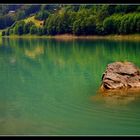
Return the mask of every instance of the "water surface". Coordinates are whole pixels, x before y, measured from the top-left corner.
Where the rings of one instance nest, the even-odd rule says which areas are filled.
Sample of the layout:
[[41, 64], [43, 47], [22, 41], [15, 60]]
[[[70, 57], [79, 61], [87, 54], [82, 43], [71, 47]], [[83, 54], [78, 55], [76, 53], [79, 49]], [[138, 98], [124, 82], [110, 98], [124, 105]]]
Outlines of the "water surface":
[[1, 39], [0, 42], [0, 134], [3, 135], [7, 134], [14, 135], [59, 135], [135, 135], [140, 134], [140, 96], [129, 96], [125, 98], [116, 99], [114, 98], [102, 98], [97, 92], [101, 82], [102, 73], [103, 73], [108, 63], [116, 61], [130, 61], [140, 67], [140, 42], [99, 40], [79, 40], [65, 41], [50, 39]]

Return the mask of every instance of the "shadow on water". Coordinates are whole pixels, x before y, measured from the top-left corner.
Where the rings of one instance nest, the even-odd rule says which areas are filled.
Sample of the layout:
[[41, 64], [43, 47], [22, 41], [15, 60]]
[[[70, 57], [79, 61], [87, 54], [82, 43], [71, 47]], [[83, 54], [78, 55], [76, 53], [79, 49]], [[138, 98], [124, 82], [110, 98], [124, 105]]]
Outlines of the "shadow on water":
[[96, 94], [97, 95], [91, 96], [91, 100], [93, 101], [100, 102], [104, 102], [104, 104], [111, 106], [127, 105], [132, 104], [130, 103], [134, 103], [140, 100], [140, 90], [131, 90], [127, 89], [129, 90], [123, 90], [109, 91], [105, 93], [103, 93], [98, 90]]

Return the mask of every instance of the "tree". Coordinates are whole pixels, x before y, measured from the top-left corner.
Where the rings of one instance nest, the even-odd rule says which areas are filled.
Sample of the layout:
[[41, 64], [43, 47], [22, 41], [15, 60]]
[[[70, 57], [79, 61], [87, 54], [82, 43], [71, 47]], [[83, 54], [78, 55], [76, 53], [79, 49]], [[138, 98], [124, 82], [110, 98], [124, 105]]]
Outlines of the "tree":
[[31, 26], [36, 25], [31, 21], [25, 24], [24, 25], [23, 30], [24, 34], [26, 34], [30, 33], [30, 30]]
[[26, 12], [22, 10], [18, 12], [17, 15], [16, 19], [19, 20], [20, 20], [26, 17], [25, 13]]
[[50, 13], [48, 11], [44, 10], [43, 10], [39, 12], [35, 15], [35, 19], [42, 20], [46, 20], [48, 17]]
[[76, 20], [73, 24], [73, 33], [77, 35], [80, 35], [81, 31], [80, 26], [81, 20]]
[[103, 5], [99, 6], [97, 11], [96, 14], [97, 20], [99, 23], [103, 22], [104, 19], [110, 15], [109, 11], [108, 10], [109, 5]]
[[5, 31], [2, 31], [2, 36], [5, 36], [6, 35]]
[[37, 35], [41, 36], [42, 34], [43, 36], [44, 32], [43, 28], [39, 27], [38, 29], [37, 27]]
[[8, 36], [10, 35], [10, 29], [9, 28], [5, 31], [5, 35]]
[[32, 25], [30, 29], [30, 34], [37, 34], [37, 27], [34, 25]]
[[112, 17], [110, 17], [106, 18], [103, 22], [103, 26], [106, 33], [107, 34], [115, 33], [114, 32], [114, 21]]
[[[6, 30], [4, 34], [13, 34], [14, 31], [14, 33], [19, 35], [31, 33], [31, 34], [44, 35], [44, 34], [51, 35], [70, 33], [71, 34], [72, 33], [76, 35], [92, 35], [96, 34], [100, 35], [111, 34], [125, 34], [140, 33], [140, 17], [139, 10], [140, 12], [140, 7], [136, 5], [131, 6], [129, 5], [74, 5], [69, 5], [57, 4], [55, 5], [25, 5], [19, 6], [14, 15], [16, 16], [11, 16], [11, 17], [7, 14], [10, 8], [11, 9], [17, 9], [13, 6], [0, 6], [0, 29], [4, 29], [8, 27], [12, 28], [8, 31]], [[39, 20], [43, 20], [44, 22], [43, 26], [41, 27], [36, 27], [34, 23], [30, 22], [26, 23], [22, 21], [17, 21], [18, 18], [18, 20], [26, 17], [32, 14], [36, 16], [34, 17]]]
[[9, 35], [10, 35], [14, 33], [12, 28], [11, 30], [10, 28]]
[[50, 15], [46, 21], [45, 27], [47, 30], [47, 34], [52, 35], [56, 35], [58, 30], [57, 25], [58, 27], [59, 17], [57, 14], [53, 14], [51, 15]]
[[15, 34], [20, 35], [24, 34], [23, 28], [25, 24], [25, 22], [23, 21], [18, 22], [15, 26], [14, 31]]
[[136, 11], [138, 7], [137, 5], [116, 5], [115, 8], [115, 12], [118, 13], [128, 13]]

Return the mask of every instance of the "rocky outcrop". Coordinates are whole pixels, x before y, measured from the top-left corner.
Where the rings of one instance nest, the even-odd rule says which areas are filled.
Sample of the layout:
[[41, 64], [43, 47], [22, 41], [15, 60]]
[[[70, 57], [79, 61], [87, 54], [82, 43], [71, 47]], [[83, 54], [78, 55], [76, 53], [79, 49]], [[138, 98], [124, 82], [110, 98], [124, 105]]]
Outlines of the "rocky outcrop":
[[129, 90], [127, 89], [134, 91], [132, 90], [136, 91], [133, 89], [140, 89], [140, 69], [133, 64], [134, 63], [128, 62], [113, 62], [115, 63], [108, 64], [108, 65], [105, 72], [102, 77], [102, 83], [100, 89], [100, 90], [104, 92], [105, 91], [116, 91], [116, 89], [118, 93], [118, 90], [122, 91], [127, 90]]

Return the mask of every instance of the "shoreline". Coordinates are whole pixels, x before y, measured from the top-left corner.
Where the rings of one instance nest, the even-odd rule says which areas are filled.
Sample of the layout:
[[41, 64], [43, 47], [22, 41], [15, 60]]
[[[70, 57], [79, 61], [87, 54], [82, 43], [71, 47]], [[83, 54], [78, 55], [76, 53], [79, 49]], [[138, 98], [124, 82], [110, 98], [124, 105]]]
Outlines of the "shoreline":
[[52, 39], [60, 40], [64, 41], [62, 40], [66, 41], [78, 39], [87, 39], [92, 40], [96, 39], [94, 40], [101, 39], [114, 40], [118, 40], [122, 41], [123, 40], [136, 41], [136, 40], [140, 41], [140, 34], [124, 35], [103, 35], [105, 36], [98, 35], [94, 35], [82, 36], [78, 36], [70, 34], [64, 34], [62, 35], [49, 36], [45, 35], [41, 36], [35, 35], [23, 35], [19, 36], [17, 35], [5, 36], [1, 36], [1, 38], [26, 38], [28, 39], [33, 38]]

